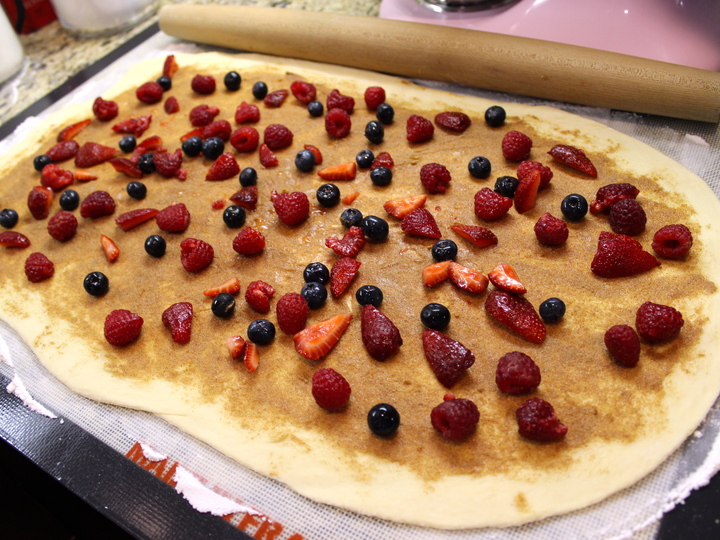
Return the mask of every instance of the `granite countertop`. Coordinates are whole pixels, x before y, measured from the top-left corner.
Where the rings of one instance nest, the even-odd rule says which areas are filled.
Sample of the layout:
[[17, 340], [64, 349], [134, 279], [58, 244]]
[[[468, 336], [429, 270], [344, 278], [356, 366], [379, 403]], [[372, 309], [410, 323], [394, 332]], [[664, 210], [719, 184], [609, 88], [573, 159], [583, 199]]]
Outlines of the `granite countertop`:
[[[84, 68], [91, 65], [149, 27], [157, 21], [157, 13], [148, 19], [134, 27], [111, 36], [87, 39], [75, 39], [56, 21], [32, 33], [19, 36], [26, 56], [23, 67], [18, 74], [0, 86], [0, 126], [55, 89]], [[274, 6], [280, 8], [302, 9], [358, 15], [377, 16], [381, 0], [160, 0], [159, 5], [183, 3], [206, 4], [235, 4], [265, 6]]]

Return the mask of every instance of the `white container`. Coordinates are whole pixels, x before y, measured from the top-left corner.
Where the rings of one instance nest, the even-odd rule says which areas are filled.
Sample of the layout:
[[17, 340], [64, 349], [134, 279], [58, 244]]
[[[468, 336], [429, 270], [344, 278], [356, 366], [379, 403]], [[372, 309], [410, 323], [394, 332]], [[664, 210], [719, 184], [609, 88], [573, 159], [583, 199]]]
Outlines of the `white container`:
[[146, 19], [156, 11], [158, 6], [158, 0], [50, 0], [53, 6], [61, 25], [76, 37], [95, 37], [112, 34], [132, 26]]
[[22, 65], [24, 57], [23, 50], [17, 35], [11, 25], [2, 7], [0, 7], [0, 83], [4, 82], [15, 74], [19, 70]]

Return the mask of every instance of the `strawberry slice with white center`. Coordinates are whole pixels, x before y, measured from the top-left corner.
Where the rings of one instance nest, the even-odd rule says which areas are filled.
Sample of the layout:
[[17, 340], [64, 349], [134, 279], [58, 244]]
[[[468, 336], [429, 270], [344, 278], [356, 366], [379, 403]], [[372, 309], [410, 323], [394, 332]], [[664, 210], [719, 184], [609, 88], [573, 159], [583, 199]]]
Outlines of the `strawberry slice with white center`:
[[246, 346], [246, 340], [241, 336], [231, 336], [226, 339], [226, 345], [230, 354], [232, 359], [238, 359], [244, 354]]
[[303, 356], [311, 360], [318, 360], [328, 354], [331, 350], [338, 342], [349, 325], [352, 318], [352, 314], [340, 314], [326, 320], [307, 327], [293, 336], [296, 351]]
[[460, 289], [476, 294], [481, 294], [487, 289], [489, 281], [488, 277], [476, 270], [464, 266], [451, 260], [448, 269], [448, 276], [451, 282]]
[[337, 181], [342, 180], [352, 180], [356, 177], [357, 166], [355, 162], [346, 163], [332, 166], [318, 171], [318, 175], [325, 180]]
[[233, 295], [237, 294], [240, 290], [240, 282], [237, 277], [233, 277], [219, 285], [205, 290], [203, 291], [203, 295], [210, 297], [215, 297], [219, 294], [224, 292]]
[[528, 211], [534, 207], [536, 203], [539, 188], [542, 181], [542, 177], [540, 171], [536, 170], [532, 170], [521, 178], [514, 197], [514, 205], [517, 212], [521, 214]]
[[401, 219], [413, 211], [423, 207], [428, 197], [425, 193], [421, 195], [413, 196], [387, 201], [383, 206], [386, 212], [399, 219]]
[[526, 287], [521, 283], [513, 267], [508, 264], [499, 264], [487, 275], [491, 283], [497, 288], [518, 294], [525, 294], [527, 291]]
[[427, 287], [433, 287], [449, 278], [449, 266], [451, 261], [443, 261], [428, 266], [424, 268], [422, 274], [423, 284]]

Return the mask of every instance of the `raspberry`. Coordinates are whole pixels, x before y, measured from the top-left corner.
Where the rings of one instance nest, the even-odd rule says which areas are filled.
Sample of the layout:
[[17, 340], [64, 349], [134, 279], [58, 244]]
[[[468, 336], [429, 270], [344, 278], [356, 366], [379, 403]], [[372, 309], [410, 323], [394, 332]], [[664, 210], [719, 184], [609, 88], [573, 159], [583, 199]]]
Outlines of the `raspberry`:
[[429, 194], [445, 193], [451, 180], [451, 176], [450, 173], [446, 167], [437, 163], [424, 164], [420, 171], [420, 177], [422, 185]]
[[214, 93], [216, 86], [216, 82], [214, 77], [210, 76], [199, 75], [195, 75], [191, 82], [191, 87], [193, 91], [199, 94], [208, 95]]
[[426, 208], [418, 208], [413, 210], [403, 217], [401, 223], [401, 230], [408, 234], [426, 237], [436, 239], [440, 239], [442, 234], [433, 215]]
[[446, 111], [437, 114], [434, 119], [435, 124], [449, 131], [457, 133], [462, 133], [470, 127], [471, 121], [467, 115], [461, 112], [450, 112]]
[[669, 259], [681, 259], [688, 253], [693, 243], [693, 239], [692, 234], [686, 226], [681, 224], [674, 224], [665, 226], [656, 232], [653, 238], [652, 245], [653, 250], [662, 257]]
[[92, 108], [94, 114], [97, 119], [101, 121], [109, 121], [113, 119], [117, 116], [119, 109], [117, 102], [102, 99], [101, 97], [97, 97], [94, 102]]
[[504, 393], [512, 395], [520, 395], [529, 393], [538, 387], [541, 381], [541, 376], [539, 368], [531, 357], [521, 352], [516, 351], [505, 354], [498, 362], [495, 379], [499, 390]]
[[289, 94], [288, 90], [282, 89], [271, 92], [264, 97], [263, 100], [264, 105], [269, 108], [277, 108], [282, 105]]
[[293, 141], [293, 133], [285, 126], [281, 124], [270, 124], [265, 129], [263, 135], [264, 143], [273, 151], [284, 149], [291, 145]]
[[513, 200], [503, 196], [495, 192], [489, 188], [485, 187], [476, 193], [474, 200], [474, 211], [477, 217], [483, 220], [490, 221], [498, 220], [507, 214], [509, 210], [513, 205]]
[[240, 124], [245, 123], [254, 123], [260, 121], [260, 111], [258, 107], [253, 104], [249, 104], [246, 102], [242, 102], [237, 108], [235, 114], [235, 121]]
[[590, 203], [590, 212], [593, 214], [608, 213], [613, 205], [619, 201], [626, 198], [636, 198], [640, 191], [630, 183], [617, 183], [604, 186], [597, 191], [595, 200]]
[[183, 160], [183, 155], [182, 150], [178, 148], [174, 153], [164, 152], [158, 153], [154, 155], [153, 160], [157, 173], [166, 178], [171, 178], [175, 177], [180, 173]]
[[474, 354], [461, 343], [450, 338], [438, 330], [427, 328], [422, 332], [422, 343], [425, 356], [434, 374], [440, 383], [447, 388], [451, 388], [466, 372], [475, 362]]
[[124, 309], [111, 311], [106, 317], [104, 327], [104, 334], [105, 338], [111, 345], [118, 346], [123, 346], [127, 345], [136, 339], [140, 334], [144, 320], [141, 316]]
[[249, 227], [244, 227], [236, 236], [233, 241], [232, 246], [234, 251], [241, 255], [253, 255], [262, 251], [265, 246], [265, 238], [261, 233]]
[[171, 96], [166, 99], [164, 105], [164, 109], [167, 114], [173, 114], [179, 112], [180, 108], [179, 102], [175, 96]]
[[83, 218], [97, 218], [110, 215], [115, 211], [115, 202], [111, 195], [105, 191], [96, 191], [89, 194], [82, 202], [80, 208], [80, 213]]
[[432, 138], [434, 133], [434, 127], [432, 123], [424, 117], [417, 115], [412, 115], [407, 119], [406, 128], [406, 137], [409, 142], [423, 142]]
[[203, 128], [201, 134], [201, 138], [205, 140], [211, 137], [216, 137], [225, 142], [229, 141], [232, 131], [232, 127], [227, 120], [219, 120], [211, 123]]
[[164, 326], [170, 330], [173, 341], [180, 344], [184, 344], [190, 342], [193, 316], [193, 307], [191, 303], [187, 302], [180, 302], [172, 305], [163, 312], [161, 318]]
[[51, 189], [40, 186], [36, 186], [29, 192], [27, 201], [28, 207], [33, 217], [37, 220], [41, 220], [47, 218], [49, 214], [49, 208], [53, 197], [53, 193]]
[[186, 230], [190, 222], [191, 217], [189, 212], [183, 203], [175, 203], [160, 211], [155, 217], [157, 226], [163, 231], [168, 232], [182, 232]]
[[364, 93], [364, 100], [368, 109], [375, 111], [377, 107], [386, 101], [386, 95], [385, 90], [381, 87], [375, 86], [371, 86], [366, 89]]
[[54, 273], [54, 264], [43, 254], [39, 252], [34, 252], [28, 256], [25, 262], [24, 270], [27, 277], [30, 282], [36, 283], [52, 277]]
[[338, 410], [346, 406], [349, 400], [351, 393], [351, 387], [345, 378], [339, 373], [331, 368], [323, 368], [316, 371], [312, 378], [312, 394], [317, 404], [322, 408], [328, 411], [333, 411]]
[[538, 170], [541, 175], [540, 188], [547, 186], [553, 178], [553, 172], [549, 167], [545, 166], [538, 162], [532, 161], [522, 161], [518, 166], [516, 173], [519, 180], [520, 180], [532, 170]]
[[287, 293], [278, 300], [276, 307], [276, 313], [278, 324], [281, 330], [287, 334], [295, 334], [303, 329], [305, 326], [309, 312], [309, 308], [306, 300], [300, 293]]
[[286, 193], [276, 194], [273, 198], [273, 206], [281, 222], [286, 225], [290, 226], [294, 226], [299, 224], [306, 220], [309, 214], [310, 207], [307, 195], [303, 192]]
[[306, 105], [315, 100], [316, 98], [316, 89], [313, 84], [303, 81], [298, 80], [290, 84], [290, 90], [295, 98], [303, 104]]
[[72, 172], [65, 170], [54, 164], [50, 164], [43, 167], [41, 174], [41, 183], [43, 187], [49, 188], [56, 192], [62, 190], [74, 182], [74, 177]]
[[539, 218], [534, 227], [534, 231], [536, 235], [538, 242], [547, 246], [558, 246], [564, 244], [568, 238], [569, 232], [567, 225], [563, 220], [556, 218], [547, 212]]
[[160, 84], [154, 81], [145, 83], [136, 90], [136, 96], [139, 101], [148, 104], [153, 104], [161, 102], [164, 90]]
[[265, 314], [270, 311], [270, 300], [275, 292], [274, 288], [267, 283], [258, 280], [250, 283], [246, 289], [245, 294], [245, 299], [250, 306], [256, 311], [260, 313]]
[[335, 236], [329, 237], [325, 240], [325, 245], [336, 253], [339, 257], [355, 257], [362, 249], [366, 243], [366, 238], [360, 227], [351, 225], [341, 240]]
[[526, 135], [520, 132], [514, 130], [506, 133], [502, 140], [501, 146], [503, 155], [507, 160], [520, 162], [527, 159], [530, 153], [532, 146], [532, 140]]
[[194, 127], [204, 127], [211, 123], [220, 112], [219, 108], [209, 106], [206, 104], [202, 104], [193, 108], [188, 115], [189, 120]]
[[610, 208], [609, 221], [610, 226], [614, 233], [630, 236], [635, 236], [641, 234], [645, 229], [647, 219], [644, 210], [638, 201], [632, 198], [627, 198], [619, 201]]
[[380, 152], [373, 161], [371, 165], [371, 169], [373, 169], [382, 166], [391, 169], [394, 167], [394, 161], [390, 153], [386, 152]]
[[467, 399], [456, 399], [452, 398], [436, 406], [431, 413], [431, 421], [433, 428], [440, 432], [444, 439], [452, 441], [460, 441], [467, 438], [474, 432], [479, 421], [479, 412], [477, 406], [471, 401]]
[[74, 140], [60, 141], [56, 144], [45, 153], [53, 162], [60, 162], [74, 157], [79, 149], [80, 145]]
[[539, 398], [532, 398], [524, 403], [521, 407], [516, 410], [516, 418], [518, 422], [519, 430], [520, 435], [531, 440], [548, 442], [561, 440], [567, 434], [567, 427], [560, 422], [551, 404]]
[[638, 335], [634, 329], [627, 325], [615, 325], [606, 331], [604, 338], [605, 345], [612, 356], [620, 365], [627, 367], [633, 367], [638, 363], [639, 359], [641, 345]]
[[192, 238], [187, 238], [180, 243], [181, 253], [181, 262], [184, 268], [189, 272], [198, 272], [210, 265], [214, 257], [214, 251], [211, 245], [201, 240]]
[[646, 341], [653, 344], [665, 342], [672, 340], [678, 335], [684, 323], [682, 314], [674, 308], [664, 305], [649, 302], [645, 302], [637, 310], [635, 323], [638, 334]]
[[342, 109], [338, 108], [329, 109], [325, 118], [325, 129], [330, 136], [336, 138], [343, 138], [348, 135], [351, 129], [352, 122], [348, 113]]
[[233, 154], [229, 152], [225, 152], [216, 159], [213, 163], [206, 174], [206, 180], [210, 181], [225, 180], [234, 177], [240, 173], [240, 168]]
[[59, 241], [64, 242], [71, 239], [75, 235], [78, 224], [77, 218], [69, 211], [62, 210], [48, 221], [47, 229], [51, 237]]
[[350, 114], [353, 112], [355, 103], [354, 98], [341, 94], [338, 89], [334, 89], [328, 94], [326, 103], [327, 105], [327, 109], [330, 110], [334, 108], [338, 108], [343, 110]]
[[239, 152], [252, 152], [257, 149], [259, 142], [259, 133], [254, 127], [248, 126], [244, 126], [233, 132], [230, 138], [230, 144]]

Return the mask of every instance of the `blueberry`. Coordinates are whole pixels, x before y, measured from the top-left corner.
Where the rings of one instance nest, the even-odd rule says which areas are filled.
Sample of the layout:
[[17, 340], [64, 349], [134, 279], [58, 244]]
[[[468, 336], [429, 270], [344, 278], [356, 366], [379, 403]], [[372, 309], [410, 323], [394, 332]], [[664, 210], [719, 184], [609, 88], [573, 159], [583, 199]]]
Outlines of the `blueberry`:
[[303, 149], [298, 152], [295, 157], [295, 165], [298, 170], [302, 172], [311, 172], [315, 165], [315, 156], [313, 152], [307, 149]]
[[505, 121], [506, 117], [506, 111], [500, 106], [491, 106], [486, 110], [485, 115], [485, 120], [487, 124], [491, 127], [499, 127], [503, 125]]
[[392, 181], [393, 174], [391, 169], [387, 167], [383, 166], [378, 166], [371, 170], [370, 174], [370, 178], [373, 184], [373, 185], [383, 187], [389, 185]]
[[224, 151], [224, 142], [218, 137], [208, 137], [202, 144], [202, 153], [207, 159], [214, 160], [218, 158]]
[[203, 143], [202, 139], [198, 136], [193, 136], [182, 142], [182, 150], [186, 156], [191, 157], [195, 157], [199, 155], [202, 151]]
[[548, 323], [554, 323], [562, 319], [565, 313], [566, 309], [565, 303], [558, 298], [553, 297], [546, 300], [539, 305], [539, 314], [544, 321]]
[[95, 271], [86, 275], [83, 282], [83, 286], [87, 293], [97, 297], [105, 295], [109, 288], [109, 281], [106, 275], [99, 271]]
[[257, 181], [257, 173], [255, 169], [251, 167], [245, 167], [241, 172], [239, 177], [239, 181], [242, 187], [246, 187], [256, 185]]
[[475, 178], [480, 179], [486, 179], [490, 175], [491, 171], [491, 162], [486, 158], [482, 156], [476, 156], [471, 159], [468, 164], [468, 170], [471, 175]]
[[336, 206], [340, 201], [341, 194], [339, 188], [333, 184], [327, 183], [319, 187], [316, 192], [316, 197], [319, 204], [324, 207], [329, 208]]
[[171, 78], [165, 75], [162, 75], [156, 79], [156, 82], [162, 87], [164, 91], [169, 91], [172, 87], [172, 82]]
[[40, 172], [47, 165], [53, 163], [49, 156], [45, 155], [39, 155], [34, 158], [33, 163], [35, 170]]
[[458, 252], [458, 248], [455, 242], [449, 239], [444, 239], [436, 242], [433, 246], [431, 252], [433, 259], [439, 262], [456, 259], [455, 258]]
[[341, 224], [346, 228], [350, 228], [352, 226], [360, 226], [362, 221], [363, 217], [362, 213], [358, 210], [354, 208], [348, 208], [341, 213], [340, 220]]
[[429, 303], [421, 310], [421, 320], [422, 324], [431, 329], [437, 330], [441, 330], [447, 327], [450, 322], [451, 316], [449, 310], [444, 305], [437, 303]]
[[319, 117], [323, 115], [324, 109], [324, 105], [319, 101], [315, 100], [308, 103], [307, 108], [309, 114], [313, 117]]
[[60, 205], [62, 209], [68, 211], [72, 211], [76, 209], [79, 205], [80, 201], [80, 197], [77, 191], [68, 189], [61, 194], [59, 201]]
[[161, 257], [165, 254], [166, 248], [166, 243], [165, 239], [161, 236], [157, 235], [151, 235], [146, 239], [144, 244], [144, 248], [147, 254], [153, 257], [157, 258]]
[[242, 80], [241, 75], [235, 71], [229, 71], [224, 77], [224, 84], [227, 90], [232, 91], [236, 91], [240, 88]]
[[245, 209], [237, 205], [231, 205], [224, 210], [223, 215], [223, 220], [227, 227], [233, 229], [239, 228], [244, 225], [246, 218], [246, 214]]
[[211, 309], [214, 315], [221, 318], [228, 318], [233, 315], [236, 303], [234, 296], [226, 292], [220, 292], [213, 300], [211, 307]]
[[384, 240], [387, 238], [389, 231], [389, 226], [386, 220], [373, 215], [363, 217], [360, 226], [366, 237], [372, 241], [379, 242]]
[[252, 90], [253, 95], [256, 99], [261, 100], [267, 95], [268, 91], [267, 84], [261, 81], [258, 81], [253, 85]]
[[18, 213], [15, 210], [6, 208], [0, 211], [0, 225], [5, 228], [9, 229], [14, 227], [17, 224], [19, 217]]
[[135, 149], [137, 142], [135, 136], [131, 135], [126, 135], [120, 139], [118, 145], [121, 151], [125, 153], [131, 153]]
[[359, 304], [363, 306], [368, 305], [372, 305], [377, 308], [379, 307], [383, 300], [383, 294], [381, 288], [371, 285], [366, 285], [359, 288], [356, 292], [356, 299]]
[[364, 134], [368, 141], [374, 144], [379, 144], [383, 141], [384, 135], [384, 129], [382, 124], [378, 121], [373, 120], [368, 122], [366, 126]]
[[154, 158], [153, 154], [149, 153], [144, 153], [140, 158], [138, 164], [139, 169], [144, 173], [148, 174], [153, 173], [156, 169], [154, 162]]
[[306, 283], [313, 282], [317, 282], [324, 285], [328, 283], [330, 279], [330, 273], [327, 267], [323, 263], [317, 262], [312, 262], [306, 266], [303, 272], [303, 278]]
[[318, 282], [307, 282], [302, 288], [300, 293], [306, 301], [310, 309], [318, 309], [324, 305], [327, 298], [327, 291], [323, 284]]
[[396, 408], [388, 404], [383, 403], [373, 406], [368, 413], [367, 420], [369, 429], [377, 435], [386, 437], [392, 435], [398, 429], [400, 422], [400, 416]]
[[249, 324], [247, 331], [248, 339], [252, 342], [259, 345], [269, 345], [274, 340], [276, 331], [273, 323], [266, 319], [256, 319]]
[[564, 198], [561, 204], [561, 211], [566, 219], [573, 222], [582, 220], [588, 212], [588, 202], [582, 195], [576, 194], [570, 194]]
[[147, 193], [147, 189], [145, 185], [141, 182], [137, 181], [132, 181], [127, 184], [126, 189], [127, 194], [132, 198], [137, 200], [141, 200], [145, 198]]
[[389, 125], [393, 123], [394, 117], [394, 110], [392, 106], [386, 103], [383, 103], [377, 107], [376, 112], [376, 117], [381, 123], [385, 125]]
[[510, 176], [504, 176], [497, 178], [495, 183], [494, 190], [497, 193], [501, 195], [509, 198], [513, 198], [516, 190], [519, 184], [519, 180], [517, 178]]
[[375, 158], [373, 152], [369, 150], [361, 150], [356, 156], [356, 163], [361, 169], [368, 168], [371, 166]]

